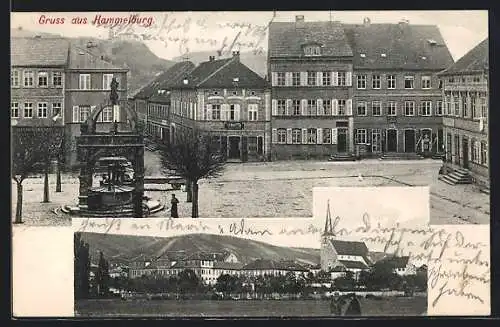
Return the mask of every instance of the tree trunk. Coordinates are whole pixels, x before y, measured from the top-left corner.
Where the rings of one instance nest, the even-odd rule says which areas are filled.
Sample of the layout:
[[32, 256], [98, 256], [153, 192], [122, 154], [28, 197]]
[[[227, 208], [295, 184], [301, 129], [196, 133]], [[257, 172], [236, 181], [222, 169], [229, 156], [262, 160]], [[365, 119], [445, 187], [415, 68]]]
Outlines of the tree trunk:
[[56, 192], [62, 192], [61, 181], [61, 173], [60, 160], [57, 160], [56, 173]]
[[22, 182], [16, 182], [17, 184], [17, 198], [16, 213], [15, 222], [13, 223], [19, 224], [23, 223], [22, 218], [22, 214], [23, 194], [23, 187]]
[[193, 202], [193, 193], [192, 189], [193, 183], [190, 179], [186, 180], [186, 188], [187, 198], [186, 202]]
[[50, 202], [49, 197], [49, 187], [48, 170], [49, 170], [48, 163], [45, 168], [44, 175], [44, 188], [43, 199], [43, 203], [47, 203]]
[[193, 196], [192, 203], [192, 218], [198, 218], [199, 214], [198, 213], [198, 182], [196, 181], [197, 182], [193, 182], [192, 193], [192, 198]]

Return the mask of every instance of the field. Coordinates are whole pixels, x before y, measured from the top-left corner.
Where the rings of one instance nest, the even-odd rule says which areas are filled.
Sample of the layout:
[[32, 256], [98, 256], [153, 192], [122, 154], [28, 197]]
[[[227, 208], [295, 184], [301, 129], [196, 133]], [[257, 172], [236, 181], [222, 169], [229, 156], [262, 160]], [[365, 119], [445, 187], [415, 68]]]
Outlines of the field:
[[[264, 300], [218, 301], [200, 300], [178, 301], [173, 300], [157, 301], [138, 300], [132, 301], [124, 301], [117, 299], [107, 300], [80, 300], [75, 302], [75, 316], [104, 317], [135, 317], [139, 316], [148, 317], [178, 317], [182, 316], [197, 317], [219, 316], [228, 317], [262, 317], [277, 316], [300, 317], [320, 317], [331, 316], [330, 312], [329, 301], [325, 300], [282, 301]], [[361, 298], [362, 316], [416, 316], [425, 315], [427, 310], [427, 297], [421, 296], [408, 298], [402, 297], [389, 297], [378, 300]]]

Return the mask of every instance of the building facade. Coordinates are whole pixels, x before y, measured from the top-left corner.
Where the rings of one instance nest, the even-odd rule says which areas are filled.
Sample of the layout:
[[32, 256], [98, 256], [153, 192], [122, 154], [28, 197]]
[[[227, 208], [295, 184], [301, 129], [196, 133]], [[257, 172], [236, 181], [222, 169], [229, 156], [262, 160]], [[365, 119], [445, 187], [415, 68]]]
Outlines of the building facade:
[[170, 98], [171, 103], [170, 118], [170, 139], [173, 143], [176, 134], [187, 128], [200, 130], [209, 135], [211, 143], [229, 160], [240, 162], [263, 160], [269, 156], [271, 139], [270, 134], [270, 90], [266, 81], [240, 62], [239, 53], [235, 52], [231, 58], [221, 59], [210, 57], [208, 61], [201, 63], [176, 85], [171, 89]]
[[317, 158], [328, 156], [336, 152], [352, 152], [354, 147], [353, 129], [352, 50], [346, 39], [342, 25], [337, 22], [305, 22], [303, 16], [297, 16], [295, 22], [272, 22], [269, 28], [268, 74], [271, 78], [272, 92], [272, 159]]
[[372, 24], [369, 18], [365, 18], [363, 24], [355, 25], [345, 25], [345, 31], [353, 50], [354, 80], [354, 106], [353, 110], [355, 131], [355, 143], [359, 145], [366, 156], [378, 156], [385, 152], [417, 153], [427, 155], [443, 152], [444, 139], [442, 125], [443, 105], [441, 97], [441, 85], [436, 74], [452, 64], [453, 60], [437, 26], [411, 25], [407, 20], [396, 24]]
[[473, 179], [478, 183], [489, 188], [489, 156], [488, 139], [489, 87], [488, 78], [489, 66], [488, 39], [486, 39], [455, 63], [440, 74], [443, 86], [443, 102], [445, 106], [443, 122], [446, 154], [446, 164], [451, 167], [460, 167], [469, 171]]
[[[127, 101], [127, 75], [128, 69], [115, 66], [93, 53], [93, 45], [89, 44], [86, 49], [74, 46], [70, 47], [68, 65], [66, 69], [65, 94], [65, 140], [66, 166], [72, 166], [77, 163], [76, 152], [76, 137], [80, 135], [80, 126], [82, 122], [86, 121], [92, 111], [99, 105], [110, 104], [110, 98], [111, 82], [114, 77], [119, 82], [118, 89], [119, 100]], [[123, 105], [115, 108], [111, 107], [104, 108], [97, 120], [96, 127], [97, 131], [109, 131], [114, 120], [124, 125], [127, 121], [127, 115]]]

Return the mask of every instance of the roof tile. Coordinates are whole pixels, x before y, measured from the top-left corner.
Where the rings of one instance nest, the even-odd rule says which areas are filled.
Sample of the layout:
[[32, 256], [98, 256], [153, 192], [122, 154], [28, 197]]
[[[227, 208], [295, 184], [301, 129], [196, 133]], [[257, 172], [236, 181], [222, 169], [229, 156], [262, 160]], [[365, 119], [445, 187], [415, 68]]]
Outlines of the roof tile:
[[455, 63], [442, 72], [441, 75], [462, 74], [475, 73], [487, 71], [489, 68], [489, 43], [487, 38], [480, 43], [462, 57]]
[[11, 66], [65, 66], [68, 61], [69, 41], [62, 38], [34, 38], [30, 37], [22, 38], [13, 37], [11, 40]]

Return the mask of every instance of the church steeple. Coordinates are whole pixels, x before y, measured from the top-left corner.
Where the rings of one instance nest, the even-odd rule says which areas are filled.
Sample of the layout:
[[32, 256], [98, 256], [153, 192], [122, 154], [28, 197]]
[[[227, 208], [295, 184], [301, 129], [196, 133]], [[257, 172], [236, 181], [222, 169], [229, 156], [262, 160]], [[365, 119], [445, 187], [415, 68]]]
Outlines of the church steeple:
[[335, 236], [335, 234], [333, 230], [333, 226], [331, 217], [330, 204], [328, 199], [327, 204], [327, 209], [325, 225], [323, 236]]

